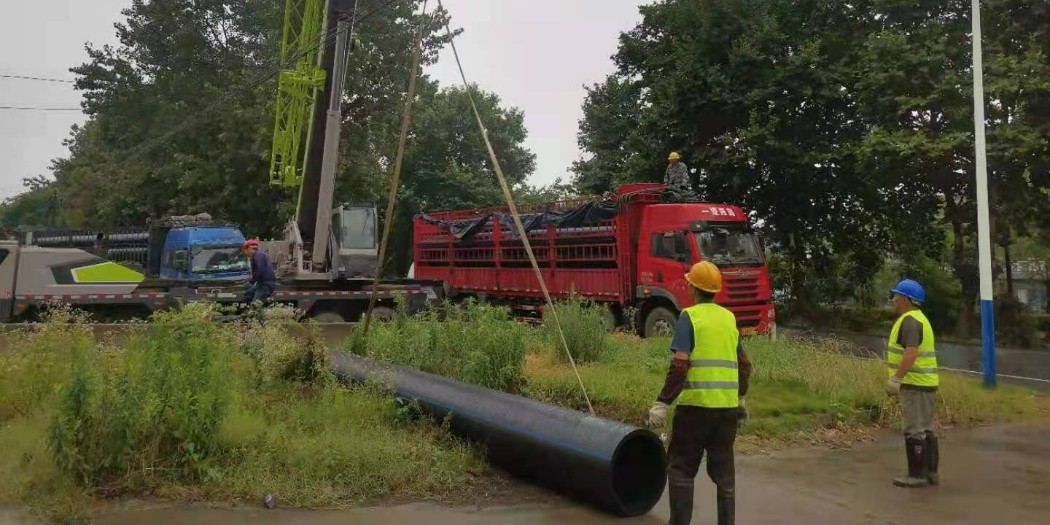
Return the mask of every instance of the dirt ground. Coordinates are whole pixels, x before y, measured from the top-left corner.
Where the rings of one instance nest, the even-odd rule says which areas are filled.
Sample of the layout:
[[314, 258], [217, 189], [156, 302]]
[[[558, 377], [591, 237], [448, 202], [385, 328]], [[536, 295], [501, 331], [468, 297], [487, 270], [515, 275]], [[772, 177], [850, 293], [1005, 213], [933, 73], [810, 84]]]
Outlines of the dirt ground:
[[[901, 439], [888, 433], [846, 451], [812, 448], [784, 451], [765, 456], [743, 456], [738, 459], [738, 522], [747, 524], [816, 525], [867, 524], [908, 525], [1009, 523], [1015, 525], [1048, 523], [1050, 506], [1050, 423], [949, 432], [942, 440], [941, 487], [919, 490], [905, 490], [892, 487], [890, 480], [905, 469]], [[630, 519], [616, 519], [550, 495], [532, 496], [525, 504], [477, 508], [419, 504], [329, 512], [158, 506], [133, 503], [97, 516], [98, 525], [142, 525], [160, 523], [175, 525], [339, 525], [350, 523], [361, 525], [557, 524], [580, 525], [653, 525], [667, 523], [667, 500], [661, 501], [648, 516]], [[694, 525], [714, 524], [714, 488], [702, 473], [698, 479]], [[0, 525], [30, 525], [34, 523], [19, 512], [0, 510]]]

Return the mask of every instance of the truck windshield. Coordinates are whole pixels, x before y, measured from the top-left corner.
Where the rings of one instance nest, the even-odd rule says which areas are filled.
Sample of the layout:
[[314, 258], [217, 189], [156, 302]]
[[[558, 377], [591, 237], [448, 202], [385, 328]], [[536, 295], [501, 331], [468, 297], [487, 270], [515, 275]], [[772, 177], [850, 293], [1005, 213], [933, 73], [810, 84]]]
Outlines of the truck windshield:
[[375, 210], [371, 208], [352, 208], [342, 210], [340, 224], [340, 241], [341, 248], [352, 249], [374, 249], [376, 245], [376, 223]]
[[240, 246], [221, 246], [219, 247], [196, 247], [192, 249], [192, 272], [197, 273], [211, 273], [248, 271], [251, 267], [248, 259], [240, 250]]
[[761, 248], [754, 235], [738, 229], [730, 229], [723, 227], [714, 227], [695, 233], [697, 244], [704, 259], [709, 260], [719, 266], [756, 265], [761, 265], [763, 261]]

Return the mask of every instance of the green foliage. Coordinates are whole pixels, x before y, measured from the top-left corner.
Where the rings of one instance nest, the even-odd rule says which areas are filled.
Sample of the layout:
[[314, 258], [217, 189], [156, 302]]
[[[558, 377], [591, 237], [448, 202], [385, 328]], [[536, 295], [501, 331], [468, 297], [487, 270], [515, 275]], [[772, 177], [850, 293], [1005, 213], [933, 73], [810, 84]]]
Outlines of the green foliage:
[[[754, 368], [747, 403], [753, 419], [741, 429], [741, 436], [781, 442], [809, 442], [820, 429], [877, 425], [894, 427], [900, 423], [899, 406], [884, 394], [885, 368], [879, 361], [850, 357], [853, 349], [837, 341], [810, 342], [801, 340], [781, 340], [774, 343], [761, 337], [745, 341], [746, 350]], [[664, 381], [670, 357], [667, 339], [640, 339], [620, 334], [610, 336], [614, 349], [601, 362], [586, 364], [579, 369], [598, 415], [643, 426], [647, 413]], [[938, 421], [946, 425], [973, 425], [995, 421], [1011, 421], [1038, 417], [1038, 398], [1030, 391], [1009, 386], [987, 391], [977, 379], [942, 373], [938, 405]], [[572, 369], [545, 353], [530, 355], [526, 370], [529, 397], [580, 410], [587, 409]]]
[[350, 336], [345, 346], [349, 351], [389, 363], [409, 366], [421, 370], [489, 388], [514, 391], [523, 383], [522, 371], [530, 337], [527, 327], [514, 321], [505, 308], [468, 302], [462, 305], [446, 304], [442, 310], [430, 309], [411, 319], [401, 311], [392, 323], [373, 323], [367, 336]]
[[[16, 417], [31, 417], [47, 410], [53, 405], [58, 389], [69, 377], [71, 355], [93, 351], [95, 343], [89, 328], [83, 324], [83, 317], [65, 308], [53, 308], [45, 317], [45, 322], [33, 330], [26, 330], [5, 336], [5, 346], [0, 353], [0, 423]], [[33, 348], [33, 353], [27, 352], [22, 348]]]
[[547, 344], [558, 358], [568, 362], [565, 350], [565, 344], [577, 364], [598, 361], [611, 349], [607, 337], [613, 327], [609, 326], [606, 312], [608, 307], [575, 299], [570, 301], [555, 303], [555, 309], [560, 323], [561, 333], [566, 341], [564, 346], [554, 316], [546, 315], [542, 326]]
[[293, 321], [285, 322], [267, 322], [263, 324], [252, 321], [237, 327], [238, 346], [244, 354], [252, 358], [256, 365], [258, 383], [262, 385], [285, 381], [303, 384], [323, 385], [332, 380], [327, 355], [327, 344], [316, 323], [301, 324]]
[[384, 498], [435, 498], [462, 489], [485, 468], [479, 454], [429, 423], [403, 420], [384, 391], [373, 388], [341, 389], [317, 370], [321, 348], [314, 325], [295, 327], [285, 323], [217, 325], [207, 320], [209, 309], [192, 306], [180, 312], [159, 314], [150, 326], [130, 328], [111, 340], [96, 339], [81, 318], [65, 310], [53, 310], [48, 321], [30, 330], [8, 334], [12, 345], [0, 352], [4, 388], [0, 403], [0, 472], [0, 505], [27, 505], [45, 517], [82, 524], [93, 498], [132, 494], [164, 499], [258, 500], [266, 492], [276, 493], [283, 506], [348, 507]]
[[127, 482], [136, 483], [146, 470], [156, 468], [169, 480], [196, 480], [205, 475], [210, 461], [218, 452], [216, 441], [217, 429], [226, 416], [233, 399], [230, 341], [220, 333], [217, 326], [204, 320], [205, 309], [192, 305], [182, 312], [157, 314], [142, 342], [142, 349], [123, 353], [122, 374], [103, 374], [89, 365], [87, 352], [80, 351], [74, 357], [70, 382], [61, 390], [59, 407], [51, 433], [49, 443], [58, 465], [86, 486], [97, 485], [114, 476], [132, 474]]
[[[661, 180], [667, 151], [680, 151], [693, 173], [693, 186], [706, 200], [737, 203], [761, 218], [773, 251], [781, 255], [775, 282], [783, 302], [806, 317], [820, 316], [820, 307], [854, 299], [869, 306], [879, 298], [870, 281], [887, 258], [896, 256], [912, 266], [923, 256], [948, 264], [959, 291], [953, 296], [960, 334], [968, 332], [972, 318], [977, 289], [970, 39], [970, 3], [960, 0], [939, 2], [791, 0], [671, 0], [641, 7], [642, 22], [622, 35], [615, 60], [619, 70], [588, 90], [578, 139], [586, 159], [574, 165], [576, 187], [591, 194], [610, 190], [622, 182]], [[990, 0], [983, 3], [989, 170], [995, 223], [1002, 239], [1050, 216], [1050, 172], [1045, 145], [1050, 119], [1050, 9], [1043, 3]], [[947, 309], [939, 322], [957, 324]]]

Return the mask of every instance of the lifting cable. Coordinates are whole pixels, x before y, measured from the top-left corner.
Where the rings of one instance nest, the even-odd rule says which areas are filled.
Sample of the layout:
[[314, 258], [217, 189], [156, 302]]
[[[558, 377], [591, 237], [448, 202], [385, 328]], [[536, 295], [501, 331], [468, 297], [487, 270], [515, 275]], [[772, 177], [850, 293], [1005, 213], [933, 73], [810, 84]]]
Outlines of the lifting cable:
[[[550, 313], [555, 323], [563, 348], [575, 374], [587, 405], [589, 412], [593, 416], [595, 412], [575, 361], [568, 347], [561, 324], [552, 299], [533, 251], [527, 234], [522, 223], [509, 187], [482, 120], [474, 99], [473, 88], [467, 81], [449, 24], [446, 20], [445, 27], [451, 48], [466, 92], [470, 101], [473, 113], [485, 144], [489, 156], [517, 230], [542, 290]], [[441, 0], [437, 0], [439, 8], [444, 9]], [[390, 223], [389, 216], [386, 224]]]
[[372, 289], [363, 327], [363, 335], [367, 335], [371, 321], [378, 293], [378, 289], [390, 233], [393, 222], [398, 190], [400, 185], [400, 178], [408, 133], [411, 125], [412, 109], [416, 91], [417, 77], [422, 51], [422, 41], [424, 30], [429, 28], [426, 22], [426, 8], [428, 0], [424, 0], [422, 14], [422, 19], [417, 30], [415, 41], [415, 47], [412, 59], [407, 96], [404, 108], [397, 151], [391, 179], [383, 231], [377, 257], [375, 274]]

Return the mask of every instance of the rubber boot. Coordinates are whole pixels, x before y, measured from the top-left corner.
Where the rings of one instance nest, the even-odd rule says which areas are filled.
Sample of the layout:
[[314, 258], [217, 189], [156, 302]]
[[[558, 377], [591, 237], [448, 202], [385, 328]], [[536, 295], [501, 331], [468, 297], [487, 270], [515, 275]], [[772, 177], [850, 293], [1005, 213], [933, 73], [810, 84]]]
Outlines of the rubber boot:
[[926, 439], [905, 438], [908, 467], [908, 475], [905, 477], [898, 477], [892, 481], [895, 486], [907, 488], [920, 488], [928, 485], [926, 466]]
[[669, 480], [668, 492], [668, 496], [670, 508], [670, 519], [667, 525], [689, 525], [692, 518], [694, 489], [692, 480]]
[[735, 521], [735, 488], [728, 488], [718, 487], [716, 496], [717, 502], [717, 521], [718, 525], [734, 525]]
[[926, 432], [926, 448], [925, 452], [926, 456], [927, 480], [929, 484], [935, 486], [939, 484], [938, 470], [939, 456], [939, 445], [937, 436], [932, 432]]

